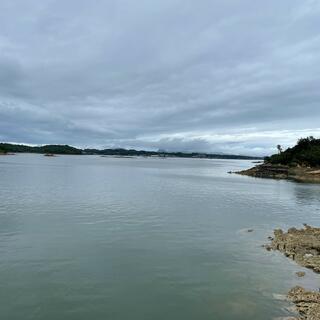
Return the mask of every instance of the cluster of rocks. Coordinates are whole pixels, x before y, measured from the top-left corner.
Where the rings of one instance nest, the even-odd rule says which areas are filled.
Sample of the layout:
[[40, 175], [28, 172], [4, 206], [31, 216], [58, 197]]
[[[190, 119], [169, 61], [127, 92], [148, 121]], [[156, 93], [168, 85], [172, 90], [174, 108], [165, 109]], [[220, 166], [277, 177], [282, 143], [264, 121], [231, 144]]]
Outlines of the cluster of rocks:
[[289, 176], [289, 167], [287, 166], [275, 165], [267, 164], [263, 164], [257, 165], [249, 169], [237, 172], [236, 173], [238, 174], [250, 176], [255, 177], [266, 178], [287, 179]]
[[[303, 229], [290, 228], [287, 232], [283, 232], [280, 228], [274, 231], [274, 238], [271, 238], [271, 243], [265, 247], [269, 250], [278, 250], [283, 253], [288, 257], [292, 259], [302, 266], [309, 268], [318, 273], [320, 273], [320, 228], [315, 228], [305, 225]], [[300, 315], [299, 319], [310, 320], [320, 320], [320, 292], [308, 291], [300, 287], [295, 287], [288, 293], [288, 297], [295, 305]], [[303, 276], [303, 272], [296, 275]]]
[[264, 164], [257, 165], [249, 169], [241, 171], [235, 172], [235, 173], [248, 176], [262, 178], [285, 179], [289, 179], [302, 182], [313, 182], [320, 183], [320, 172], [319, 168], [313, 168], [297, 166], [289, 167], [291, 166], [277, 165], [273, 165], [269, 163], [262, 163]]
[[297, 286], [290, 290], [288, 294], [288, 298], [295, 304], [298, 311], [300, 315], [299, 319], [310, 320], [320, 320], [320, 293], [316, 292], [308, 291], [301, 287]]
[[284, 253], [288, 257], [296, 261], [300, 265], [314, 270], [315, 272], [320, 273], [320, 228], [314, 228], [307, 225], [302, 229], [291, 228], [285, 233], [280, 229], [274, 230], [274, 239], [273, 237], [271, 243], [265, 247], [269, 250], [278, 250]]

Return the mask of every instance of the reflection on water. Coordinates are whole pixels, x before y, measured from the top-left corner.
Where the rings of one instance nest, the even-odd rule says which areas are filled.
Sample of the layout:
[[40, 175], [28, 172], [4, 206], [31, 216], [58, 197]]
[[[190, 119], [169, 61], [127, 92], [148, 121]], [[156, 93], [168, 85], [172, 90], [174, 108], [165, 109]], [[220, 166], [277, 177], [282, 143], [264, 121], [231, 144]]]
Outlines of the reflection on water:
[[294, 186], [294, 196], [297, 203], [297, 204], [301, 204], [309, 206], [314, 206], [318, 208], [320, 211], [320, 189], [317, 185], [313, 184], [301, 184], [295, 183]]
[[[288, 315], [283, 301], [275, 300], [274, 296], [285, 294], [292, 285], [301, 284], [311, 288], [320, 287], [319, 280], [309, 271], [305, 279], [296, 279], [295, 272], [301, 268], [279, 254], [266, 252], [260, 247], [276, 227], [286, 228], [304, 223], [320, 225], [320, 186], [246, 177], [226, 174], [230, 170], [235, 171], [253, 165], [247, 161], [185, 159], [116, 159], [91, 156], [63, 156], [52, 158], [35, 155], [17, 155], [0, 158], [0, 319], [55, 319], [176, 319], [235, 319], [239, 320], [266, 319]], [[248, 233], [249, 228], [255, 231]]]

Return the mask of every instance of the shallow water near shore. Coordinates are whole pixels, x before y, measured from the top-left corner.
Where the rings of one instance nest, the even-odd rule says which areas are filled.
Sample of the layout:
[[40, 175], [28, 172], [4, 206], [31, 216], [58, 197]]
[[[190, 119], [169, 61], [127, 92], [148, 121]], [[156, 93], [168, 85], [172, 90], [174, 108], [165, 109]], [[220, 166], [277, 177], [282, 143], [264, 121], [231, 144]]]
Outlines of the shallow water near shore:
[[226, 160], [136, 158], [106, 158], [95, 156], [62, 156], [50, 158], [39, 155], [20, 154], [0, 158], [0, 319], [13, 320], [41, 319], [92, 320], [108, 319], [117, 320], [165, 319], [180, 320], [269, 319], [290, 315], [284, 308], [287, 304], [274, 298], [285, 294], [291, 287], [298, 284], [314, 289], [320, 287], [320, 278], [308, 271], [305, 278], [297, 278], [295, 272], [303, 269], [277, 252], [267, 252], [261, 247], [275, 228], [300, 227], [303, 222], [320, 227], [320, 185], [263, 179], [227, 174], [228, 171], [237, 171], [252, 166], [252, 161]]

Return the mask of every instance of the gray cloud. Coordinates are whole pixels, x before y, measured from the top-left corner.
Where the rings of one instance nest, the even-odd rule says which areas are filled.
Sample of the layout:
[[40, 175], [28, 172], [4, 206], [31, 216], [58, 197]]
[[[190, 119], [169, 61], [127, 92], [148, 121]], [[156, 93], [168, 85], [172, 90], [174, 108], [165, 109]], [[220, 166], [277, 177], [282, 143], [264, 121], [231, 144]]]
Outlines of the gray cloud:
[[320, 19], [320, 3], [316, 0], [299, 1], [295, 0], [271, 1], [255, 3], [251, 1], [185, 0], [140, 1], [120, 0], [99, 1], [70, 0], [66, 2], [49, 0], [3, 0], [0, 4], [0, 139], [15, 142], [34, 143], [67, 143], [79, 146], [109, 147], [114, 146], [191, 151], [261, 154], [273, 153], [275, 144], [291, 145], [301, 136], [309, 134], [320, 135], [320, 89]]

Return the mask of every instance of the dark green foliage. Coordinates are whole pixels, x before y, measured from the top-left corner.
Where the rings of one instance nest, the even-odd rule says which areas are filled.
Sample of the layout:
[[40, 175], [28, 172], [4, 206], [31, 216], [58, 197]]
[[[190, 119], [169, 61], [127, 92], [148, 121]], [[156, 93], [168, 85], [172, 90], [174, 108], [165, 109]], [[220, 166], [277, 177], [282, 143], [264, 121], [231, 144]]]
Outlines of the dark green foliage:
[[6, 152], [10, 152], [17, 153], [21, 152], [26, 153], [43, 153], [62, 154], [82, 154], [82, 150], [66, 145], [51, 145], [39, 146], [31, 147], [33, 146], [20, 145], [4, 143], [0, 143], [0, 149], [4, 150]]
[[58, 154], [82, 154], [82, 150], [66, 145], [48, 145], [40, 147], [41, 153]]
[[289, 148], [283, 152], [278, 153], [280, 154], [275, 154], [270, 157], [266, 157], [265, 161], [272, 164], [280, 164], [293, 166], [298, 165], [315, 167], [320, 165], [320, 139], [316, 139], [311, 136], [310, 137], [304, 138], [299, 139], [295, 147]]

